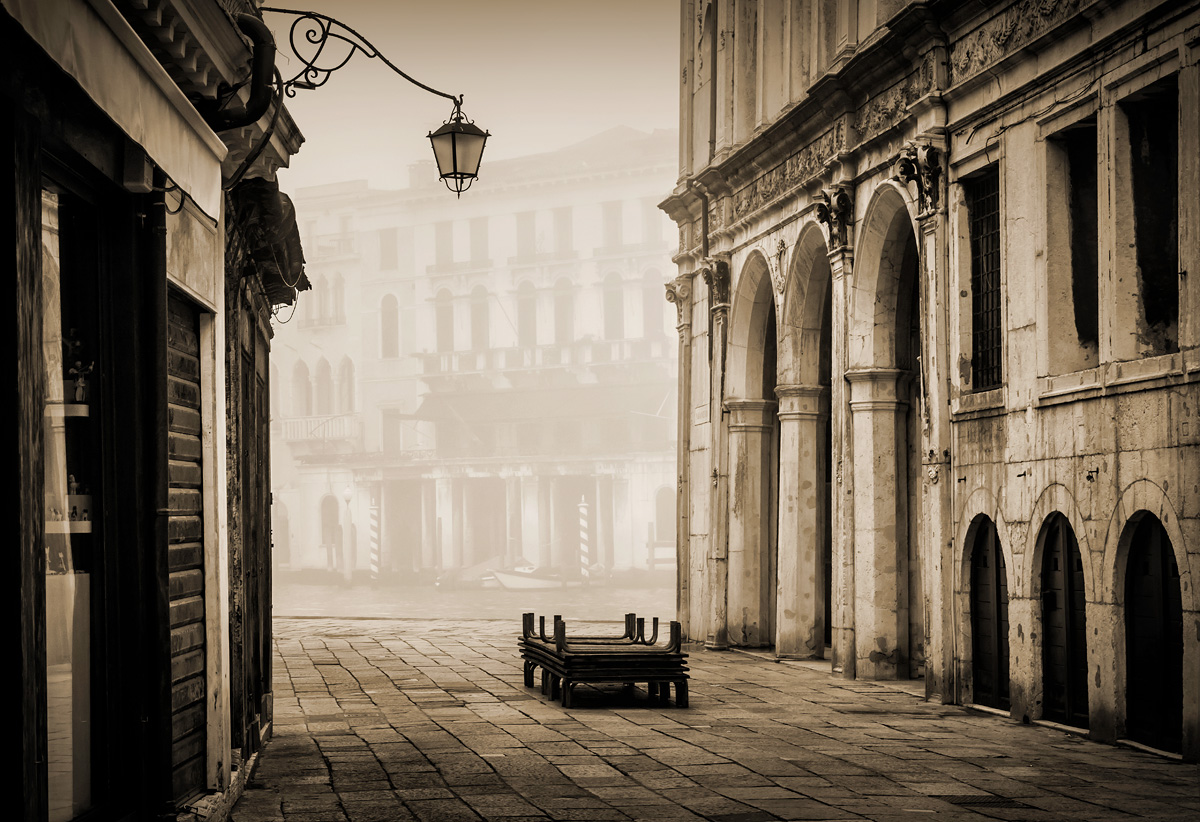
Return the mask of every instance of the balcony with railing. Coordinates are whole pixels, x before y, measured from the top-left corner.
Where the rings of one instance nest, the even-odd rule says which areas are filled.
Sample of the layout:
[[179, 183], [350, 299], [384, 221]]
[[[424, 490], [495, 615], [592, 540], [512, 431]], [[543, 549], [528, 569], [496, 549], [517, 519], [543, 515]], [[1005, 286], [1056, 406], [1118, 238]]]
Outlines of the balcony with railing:
[[286, 418], [281, 421], [281, 433], [285, 441], [290, 443], [321, 442], [334, 444], [355, 443], [359, 441], [362, 435], [362, 419], [357, 413]]

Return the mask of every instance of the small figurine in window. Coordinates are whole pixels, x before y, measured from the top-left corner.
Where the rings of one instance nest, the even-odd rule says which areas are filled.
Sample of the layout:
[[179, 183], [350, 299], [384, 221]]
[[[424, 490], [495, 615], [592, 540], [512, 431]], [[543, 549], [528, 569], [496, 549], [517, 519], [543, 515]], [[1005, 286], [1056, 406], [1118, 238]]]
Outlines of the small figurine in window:
[[82, 403], [87, 401], [88, 378], [94, 367], [94, 362], [84, 367], [81, 360], [76, 360], [73, 366], [69, 369], [68, 373], [74, 378], [74, 401], [78, 403]]
[[90, 512], [88, 508], [84, 508], [82, 514], [80, 518], [81, 521], [90, 521]]
[[68, 491], [69, 495], [76, 495], [80, 494], [80, 485], [76, 480], [73, 474], [68, 474]]
[[77, 506], [72, 505], [70, 510], [69, 521], [76, 521], [79, 519]]

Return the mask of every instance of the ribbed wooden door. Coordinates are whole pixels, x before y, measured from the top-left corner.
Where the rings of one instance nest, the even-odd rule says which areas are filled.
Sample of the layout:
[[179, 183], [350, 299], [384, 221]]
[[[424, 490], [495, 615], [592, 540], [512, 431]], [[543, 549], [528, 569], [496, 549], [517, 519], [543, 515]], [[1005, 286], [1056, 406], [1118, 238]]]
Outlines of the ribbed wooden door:
[[1042, 574], [1044, 718], [1079, 727], [1088, 727], [1088, 705], [1086, 639], [1086, 607], [1082, 561], [1076, 539], [1068, 521], [1060, 514], [1056, 514], [1047, 522]]
[[1006, 710], [1010, 707], [1009, 684], [1008, 600], [1005, 564], [994, 524], [989, 520], [979, 526], [972, 551], [970, 595], [973, 655], [973, 686], [975, 703]]
[[201, 399], [199, 356], [199, 316], [196, 306], [173, 292], [168, 297], [167, 343], [169, 484], [168, 567], [169, 572], [173, 793], [181, 800], [205, 788], [207, 727], [206, 706], [206, 668], [202, 500]]

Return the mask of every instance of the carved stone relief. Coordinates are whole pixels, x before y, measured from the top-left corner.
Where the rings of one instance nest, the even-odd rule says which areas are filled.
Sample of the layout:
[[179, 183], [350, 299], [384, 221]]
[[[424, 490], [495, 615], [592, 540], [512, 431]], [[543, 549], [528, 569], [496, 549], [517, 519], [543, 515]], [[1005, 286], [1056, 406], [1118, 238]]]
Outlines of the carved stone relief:
[[735, 219], [739, 219], [756, 210], [796, 187], [810, 181], [821, 173], [832, 158], [845, 149], [846, 137], [845, 121], [839, 119], [832, 128], [815, 140], [742, 188], [734, 194], [733, 209]]
[[955, 84], [972, 76], [1014, 51], [1024, 46], [1076, 13], [1084, 7], [1091, 4], [1090, 0], [1022, 0], [1014, 4], [973, 32], [950, 45], [949, 67], [951, 84]]
[[856, 113], [855, 123], [860, 140], [868, 140], [892, 127], [907, 115], [908, 106], [933, 90], [935, 77], [934, 64], [935, 54], [931, 51], [925, 55], [922, 64], [901, 82], [878, 94], [872, 95]]
[[729, 293], [730, 281], [729, 266], [727, 261], [709, 258], [705, 260], [702, 272], [702, 277], [709, 290], [709, 298], [710, 308], [714, 313], [727, 310], [729, 305]]

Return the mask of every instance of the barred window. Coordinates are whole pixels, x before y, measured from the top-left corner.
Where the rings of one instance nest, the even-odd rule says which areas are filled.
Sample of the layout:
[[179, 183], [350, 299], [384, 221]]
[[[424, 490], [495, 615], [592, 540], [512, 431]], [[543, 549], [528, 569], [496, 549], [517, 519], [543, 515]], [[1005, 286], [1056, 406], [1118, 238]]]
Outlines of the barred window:
[[1001, 290], [1000, 277], [1001, 265], [1000, 242], [999, 174], [994, 166], [982, 174], [964, 182], [968, 213], [971, 256], [972, 318], [972, 386], [976, 391], [998, 387], [1002, 383], [1001, 308]]

